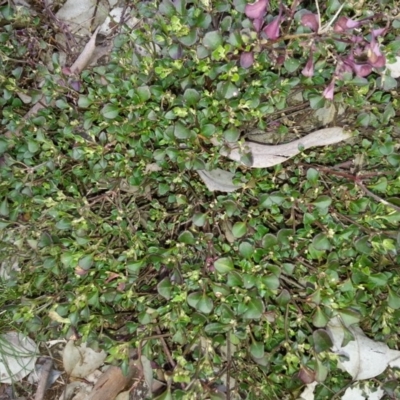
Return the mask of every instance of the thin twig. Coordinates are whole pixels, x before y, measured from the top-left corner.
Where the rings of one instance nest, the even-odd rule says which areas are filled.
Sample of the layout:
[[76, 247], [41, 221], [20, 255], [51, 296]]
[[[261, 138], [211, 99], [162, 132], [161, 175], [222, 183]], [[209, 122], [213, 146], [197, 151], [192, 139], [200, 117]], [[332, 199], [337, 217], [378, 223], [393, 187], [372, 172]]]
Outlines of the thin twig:
[[357, 186], [361, 188], [364, 192], [366, 194], [371, 197], [375, 200], [386, 206], [391, 208], [399, 212], [400, 212], [400, 207], [397, 206], [387, 201], [375, 194], [371, 191], [363, 184], [361, 180], [356, 180], [355, 182]]

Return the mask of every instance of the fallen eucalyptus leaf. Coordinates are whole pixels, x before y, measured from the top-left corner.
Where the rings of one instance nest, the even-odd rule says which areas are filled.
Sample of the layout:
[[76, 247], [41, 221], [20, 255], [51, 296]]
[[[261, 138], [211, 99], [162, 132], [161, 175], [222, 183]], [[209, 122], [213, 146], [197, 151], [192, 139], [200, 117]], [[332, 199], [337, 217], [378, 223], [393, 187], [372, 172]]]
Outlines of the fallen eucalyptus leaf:
[[69, 340], [66, 345], [63, 352], [63, 363], [65, 371], [71, 376], [75, 378], [85, 378], [91, 373], [104, 363], [104, 361], [107, 355], [104, 351], [96, 352], [90, 348], [86, 346], [86, 343], [82, 343], [79, 347], [76, 346], [73, 340]]
[[73, 64], [70, 69], [72, 73], [77, 74], [79, 74], [89, 63], [92, 57], [96, 47], [96, 40], [97, 34], [99, 31], [100, 27], [98, 27], [94, 32], [91, 37], [87, 44], [85, 46], [82, 52], [77, 59]]
[[232, 181], [234, 174], [228, 171], [223, 170], [218, 168], [218, 169], [208, 171], [204, 170], [199, 170], [197, 171], [209, 190], [211, 191], [232, 192], [238, 190], [242, 186], [233, 184], [233, 181]]
[[354, 340], [352, 340], [342, 347], [342, 344], [345, 337], [345, 328], [340, 320], [336, 316], [328, 322], [327, 331], [331, 337], [333, 344], [333, 351], [337, 354], [344, 355], [349, 360], [341, 361], [340, 367], [350, 374], [354, 380], [370, 379], [379, 375], [389, 366], [400, 368], [400, 351], [390, 349], [385, 343], [374, 341], [366, 336], [359, 326], [353, 325], [346, 328], [353, 334]]
[[357, 384], [347, 389], [344, 394], [341, 398], [341, 400], [380, 400], [384, 396], [385, 392], [379, 387], [372, 387], [364, 385], [361, 388], [359, 382]]
[[314, 383], [307, 384], [304, 390], [301, 394], [299, 400], [314, 400], [314, 390], [318, 383], [319, 382], [312, 382]]
[[115, 28], [118, 24], [122, 23], [126, 24], [130, 28], [132, 28], [139, 23], [139, 19], [134, 18], [130, 15], [132, 9], [128, 8], [122, 7], [117, 7], [110, 11], [110, 12], [103, 24], [101, 25], [99, 33], [108, 36]]
[[389, 75], [393, 78], [399, 78], [400, 76], [400, 56], [397, 56], [394, 63], [388, 63], [387, 62], [386, 67], [389, 71]]
[[110, 8], [109, 2], [105, 0], [67, 0], [57, 12], [56, 17], [69, 25], [70, 30], [74, 33], [78, 33], [81, 35], [90, 35], [90, 27], [100, 25], [106, 18]]
[[303, 149], [307, 149], [313, 147], [331, 145], [350, 138], [351, 134], [345, 131], [340, 127], [336, 127], [318, 130], [302, 138], [285, 144], [277, 145], [266, 145], [253, 142], [246, 142], [242, 150], [236, 147], [230, 150], [222, 150], [221, 154], [235, 161], [243, 163], [241, 158], [247, 154], [250, 154], [253, 161], [250, 167], [257, 168], [267, 168], [284, 162], [300, 153]]
[[13, 331], [0, 335], [0, 382], [10, 384], [21, 380], [35, 369], [35, 365], [37, 357], [37, 345], [33, 340], [21, 333]]

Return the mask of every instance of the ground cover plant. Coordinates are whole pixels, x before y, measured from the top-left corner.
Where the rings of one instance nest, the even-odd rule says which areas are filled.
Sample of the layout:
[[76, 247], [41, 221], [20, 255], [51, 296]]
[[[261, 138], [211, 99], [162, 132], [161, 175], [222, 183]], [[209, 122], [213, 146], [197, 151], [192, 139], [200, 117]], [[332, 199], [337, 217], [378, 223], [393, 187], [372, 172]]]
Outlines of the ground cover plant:
[[[89, 36], [77, 40], [55, 16], [59, 4], [18, 7], [5, 1], [0, 8], [0, 74], [2, 134], [0, 138], [0, 194], [1, 332], [15, 329], [42, 341], [75, 335], [90, 346], [107, 351], [107, 361], [128, 368], [132, 348], [152, 361], [154, 370], [162, 371], [165, 384], [158, 399], [212, 399], [299, 398], [309, 384], [316, 399], [340, 398], [359, 376], [337, 366], [347, 358], [332, 351], [332, 320], [336, 316], [344, 328], [345, 344], [358, 339], [357, 325], [374, 343], [381, 341], [394, 350], [399, 348], [400, 268], [400, 158], [399, 151], [400, 123], [397, 77], [388, 66], [400, 52], [399, 11], [395, 1], [359, 2], [259, 1], [249, 6], [245, 1], [167, 0], [131, 3], [120, 22], [114, 20], [112, 51], [93, 66], [72, 68]], [[274, 144], [289, 142], [327, 125], [344, 127], [352, 138], [336, 145], [302, 151], [293, 159], [270, 168], [251, 168], [253, 159], [244, 146], [245, 140], [267, 140]], [[390, 366], [365, 383], [389, 398], [399, 398], [398, 368]], [[238, 191], [210, 191], [197, 172], [219, 169], [230, 172]], [[236, 144], [243, 145], [242, 163], [224, 156]], [[64, 49], [52, 39], [57, 32], [68, 38]], [[130, 14], [139, 19], [134, 28], [128, 24]], [[99, 35], [97, 43], [111, 38]], [[315, 117], [322, 110], [323, 119]]]

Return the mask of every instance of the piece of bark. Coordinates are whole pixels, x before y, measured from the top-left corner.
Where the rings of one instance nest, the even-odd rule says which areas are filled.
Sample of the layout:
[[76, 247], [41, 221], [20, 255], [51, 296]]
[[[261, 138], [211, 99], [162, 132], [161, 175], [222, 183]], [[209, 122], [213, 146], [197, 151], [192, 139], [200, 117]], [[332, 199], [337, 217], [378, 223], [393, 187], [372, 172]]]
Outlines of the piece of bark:
[[48, 358], [43, 365], [42, 368], [40, 379], [38, 384], [35, 396], [35, 400], [42, 400], [44, 397], [47, 386], [47, 383], [49, 379], [50, 373], [52, 369], [53, 365], [53, 360], [50, 358]]

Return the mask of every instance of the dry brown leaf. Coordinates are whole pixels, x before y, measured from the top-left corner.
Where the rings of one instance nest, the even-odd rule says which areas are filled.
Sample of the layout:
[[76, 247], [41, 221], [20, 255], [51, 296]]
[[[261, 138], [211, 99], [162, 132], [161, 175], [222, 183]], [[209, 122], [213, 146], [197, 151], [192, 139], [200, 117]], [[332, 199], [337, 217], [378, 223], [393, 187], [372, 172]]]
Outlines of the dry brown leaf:
[[128, 375], [124, 375], [121, 369], [115, 366], [112, 366], [105, 371], [100, 377], [96, 383], [88, 399], [89, 400], [112, 400], [129, 385], [135, 376], [140, 376], [141, 374], [139, 369], [132, 360], [129, 365]]

